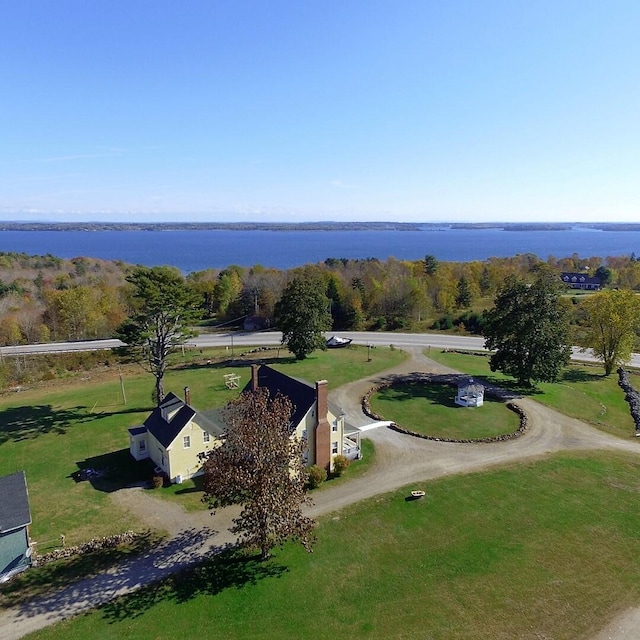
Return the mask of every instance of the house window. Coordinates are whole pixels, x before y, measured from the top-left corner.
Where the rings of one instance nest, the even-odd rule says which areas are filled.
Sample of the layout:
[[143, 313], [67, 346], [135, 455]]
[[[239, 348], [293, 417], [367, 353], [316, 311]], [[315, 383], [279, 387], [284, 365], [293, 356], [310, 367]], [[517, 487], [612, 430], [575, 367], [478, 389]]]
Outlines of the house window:
[[210, 441], [210, 436], [209, 432], [205, 431], [203, 433], [203, 442], [205, 443], [209, 443]]
[[332, 427], [332, 431], [335, 432], [339, 431], [338, 430], [338, 419], [334, 420]]
[[338, 444], [339, 443], [336, 442], [332, 443], [332, 454], [338, 454]]
[[144, 440], [140, 440], [142, 441], [139, 441], [139, 447], [138, 445], [139, 451], [139, 452], [143, 452], [146, 451], [146, 443]]
[[189, 437], [188, 435], [183, 437], [183, 448], [186, 449], [190, 448], [190, 435]]
[[307, 438], [307, 431], [305, 428], [302, 432], [302, 439], [306, 440]]

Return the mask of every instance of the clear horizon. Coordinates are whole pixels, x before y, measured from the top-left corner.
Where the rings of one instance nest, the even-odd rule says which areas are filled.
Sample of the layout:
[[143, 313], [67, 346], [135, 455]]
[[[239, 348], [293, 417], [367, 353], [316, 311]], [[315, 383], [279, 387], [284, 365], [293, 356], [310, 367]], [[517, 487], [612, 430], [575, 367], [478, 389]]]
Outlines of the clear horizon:
[[454, 223], [458, 222], [589, 223], [640, 221], [640, 131], [637, 115], [640, 111], [640, 4], [627, 0], [542, 0], [530, 6], [503, 0], [447, 2], [360, 0], [344, 3], [280, 0], [223, 3], [196, 0], [186, 5], [131, 0], [106, 3], [36, 0], [5, 6], [0, 29], [3, 140], [0, 150], [0, 219], [30, 222], [317, 222], [321, 221]]

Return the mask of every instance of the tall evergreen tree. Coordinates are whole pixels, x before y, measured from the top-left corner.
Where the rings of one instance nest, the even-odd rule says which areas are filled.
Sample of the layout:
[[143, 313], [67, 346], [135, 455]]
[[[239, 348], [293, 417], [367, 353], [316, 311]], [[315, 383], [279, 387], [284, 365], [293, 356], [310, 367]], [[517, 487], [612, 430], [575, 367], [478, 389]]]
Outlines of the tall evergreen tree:
[[423, 262], [425, 274], [430, 275], [434, 275], [438, 271], [439, 263], [435, 256], [428, 253], [425, 257]]
[[283, 333], [282, 341], [295, 356], [299, 360], [304, 359], [316, 349], [326, 349], [326, 342], [323, 332], [330, 330], [332, 322], [329, 306], [329, 299], [323, 294], [324, 289], [323, 282], [319, 277], [311, 275], [295, 277], [285, 288], [275, 310], [276, 320], [276, 325]]
[[471, 306], [472, 298], [471, 286], [464, 275], [460, 277], [457, 283], [456, 288], [457, 291], [455, 301], [457, 308], [467, 308]]
[[201, 315], [198, 295], [187, 286], [181, 274], [172, 267], [137, 267], [126, 279], [133, 286], [132, 295], [132, 312], [129, 318], [117, 329], [116, 334], [127, 346], [127, 350], [155, 376], [155, 399], [159, 406], [165, 396], [163, 380], [168, 366], [168, 357], [171, 352], [185, 343], [188, 338], [194, 335], [191, 326]]
[[495, 298], [494, 307], [484, 314], [483, 333], [486, 347], [494, 352], [490, 358], [491, 371], [500, 371], [515, 378], [520, 384], [528, 386], [535, 381], [555, 382], [562, 368], [569, 363], [571, 351], [569, 340], [569, 309], [561, 298], [561, 285], [556, 275], [551, 271], [544, 269], [539, 271], [536, 279], [531, 285], [516, 276], [509, 276]]

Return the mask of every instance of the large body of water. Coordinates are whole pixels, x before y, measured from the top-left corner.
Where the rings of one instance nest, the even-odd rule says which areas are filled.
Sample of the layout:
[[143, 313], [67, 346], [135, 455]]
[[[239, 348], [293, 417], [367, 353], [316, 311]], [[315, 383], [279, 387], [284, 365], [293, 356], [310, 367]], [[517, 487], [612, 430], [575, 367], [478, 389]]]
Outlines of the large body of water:
[[81, 256], [121, 261], [149, 266], [166, 264], [178, 267], [185, 273], [213, 268], [223, 268], [233, 264], [247, 267], [257, 265], [286, 269], [331, 258], [365, 258], [418, 260], [431, 253], [440, 261], [470, 261], [532, 253], [545, 260], [550, 256], [565, 257], [575, 253], [584, 258], [640, 254], [640, 232], [603, 231], [576, 228], [563, 231], [505, 231], [498, 229], [453, 229], [410, 231], [247, 231], [227, 230], [171, 231], [4, 231], [0, 233], [0, 251], [26, 253], [32, 255], [52, 254], [67, 259]]

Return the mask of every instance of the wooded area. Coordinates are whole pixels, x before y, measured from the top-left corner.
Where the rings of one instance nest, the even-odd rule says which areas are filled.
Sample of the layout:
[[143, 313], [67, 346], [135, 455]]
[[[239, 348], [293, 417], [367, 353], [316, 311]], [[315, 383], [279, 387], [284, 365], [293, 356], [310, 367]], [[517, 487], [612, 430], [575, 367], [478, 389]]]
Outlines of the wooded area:
[[[324, 289], [333, 330], [402, 330], [409, 331], [450, 330], [468, 333], [481, 333], [484, 309], [490, 308], [494, 297], [510, 275], [534, 281], [536, 268], [543, 262], [532, 253], [472, 262], [440, 262], [430, 254], [418, 261], [334, 258], [286, 271], [256, 266], [248, 268], [233, 265], [221, 270], [211, 269], [182, 276], [185, 287], [197, 296], [203, 317], [201, 329], [218, 327], [248, 329], [273, 327], [277, 306], [287, 285], [296, 277], [314, 277]], [[113, 337], [116, 328], [136, 311], [134, 286], [127, 279], [136, 267], [129, 264], [85, 258], [66, 260], [53, 256], [32, 256], [14, 253], [0, 253], [0, 345]], [[640, 261], [633, 256], [582, 258], [576, 254], [563, 258], [550, 257], [545, 263], [559, 274], [564, 271], [594, 274], [598, 271], [609, 288], [640, 290]], [[573, 344], [580, 344], [586, 311], [580, 302], [586, 297], [577, 291], [566, 290], [574, 303], [571, 321]], [[3, 378], [16, 375], [4, 370]]]

